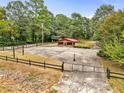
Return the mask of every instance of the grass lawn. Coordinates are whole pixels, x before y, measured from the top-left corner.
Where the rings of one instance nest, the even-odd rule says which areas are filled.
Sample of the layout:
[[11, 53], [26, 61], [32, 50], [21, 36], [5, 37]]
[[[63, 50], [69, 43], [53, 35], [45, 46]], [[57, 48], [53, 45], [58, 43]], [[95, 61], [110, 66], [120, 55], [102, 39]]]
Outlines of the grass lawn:
[[[116, 93], [124, 93], [124, 80], [115, 78], [111, 78], [110, 77], [109, 82], [115, 92]], [[111, 71], [116, 72], [123, 73], [124, 75], [124, 68], [120, 67], [118, 63], [109, 61], [103, 61], [103, 65], [106, 67], [108, 67]]]
[[[0, 93], [33, 93], [37, 91], [41, 91], [39, 93], [46, 90], [49, 91], [44, 93], [57, 93], [57, 90], [51, 88], [53, 85], [58, 83], [62, 76], [62, 72], [57, 70], [51, 69], [46, 68], [46, 69], [33, 66], [26, 65], [22, 64], [15, 63], [7, 61], [7, 62], [3, 60], [0, 60], [0, 89]], [[43, 56], [38, 56], [34, 55], [26, 54], [23, 56], [18, 50], [16, 53], [16, 58], [24, 59], [29, 60], [29, 59], [33, 61], [43, 62], [45, 61], [46, 63], [55, 64], [61, 65], [62, 63], [60, 61], [56, 59], [50, 58]], [[0, 51], [0, 55], [6, 56], [13, 57], [12, 51]]]
[[95, 43], [95, 41], [85, 40], [80, 40], [78, 44], [77, 43], [75, 47], [78, 48], [85, 48], [89, 49], [93, 47]]

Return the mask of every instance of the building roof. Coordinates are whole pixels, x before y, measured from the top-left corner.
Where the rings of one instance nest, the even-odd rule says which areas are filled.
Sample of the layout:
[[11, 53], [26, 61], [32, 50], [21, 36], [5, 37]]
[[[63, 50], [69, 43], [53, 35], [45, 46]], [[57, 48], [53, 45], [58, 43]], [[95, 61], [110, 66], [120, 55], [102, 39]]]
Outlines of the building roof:
[[79, 41], [75, 39], [69, 38], [65, 38], [59, 41], [61, 42], [65, 41], [63, 42], [69, 42], [78, 43]]

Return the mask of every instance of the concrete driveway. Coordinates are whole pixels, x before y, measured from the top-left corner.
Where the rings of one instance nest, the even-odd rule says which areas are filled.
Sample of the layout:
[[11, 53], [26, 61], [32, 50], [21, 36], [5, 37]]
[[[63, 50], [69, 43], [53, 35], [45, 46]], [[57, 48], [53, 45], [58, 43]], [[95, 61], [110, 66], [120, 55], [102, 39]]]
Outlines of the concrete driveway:
[[[81, 71], [74, 71], [72, 72], [64, 72], [64, 74], [62, 80], [55, 86], [52, 87], [59, 91], [59, 93], [113, 93], [111, 88], [108, 83], [104, 71], [97, 73], [99, 72]], [[59, 59], [59, 60], [64, 62], [67, 63], [85, 65], [100, 67], [102, 67], [100, 58], [97, 55], [98, 49], [79, 49], [75, 48], [59, 47], [32, 47], [34, 48], [29, 48], [25, 49], [26, 52], [37, 55], [41, 55], [50, 57]], [[91, 68], [85, 67], [85, 69], [89, 70]], [[79, 69], [79, 66], [78, 66], [73, 68], [78, 69]], [[74, 61], [74, 53], [75, 55], [75, 60], [77, 61]]]

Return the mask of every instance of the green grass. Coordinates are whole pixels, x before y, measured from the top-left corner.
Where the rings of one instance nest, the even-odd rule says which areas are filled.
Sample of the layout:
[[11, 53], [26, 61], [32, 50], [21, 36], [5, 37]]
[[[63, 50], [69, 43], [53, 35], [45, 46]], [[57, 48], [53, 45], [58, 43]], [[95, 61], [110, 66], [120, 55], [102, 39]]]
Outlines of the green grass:
[[85, 40], [80, 40], [78, 44], [75, 45], [75, 48], [80, 48], [91, 49], [94, 45], [95, 41]]

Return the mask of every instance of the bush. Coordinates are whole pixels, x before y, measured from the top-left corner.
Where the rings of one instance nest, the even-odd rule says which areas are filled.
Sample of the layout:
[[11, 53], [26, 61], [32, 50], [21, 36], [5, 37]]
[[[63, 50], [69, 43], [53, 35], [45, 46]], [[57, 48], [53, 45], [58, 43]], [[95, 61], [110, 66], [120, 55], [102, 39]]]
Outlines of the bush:
[[106, 56], [110, 59], [114, 61], [119, 63], [119, 64], [124, 66], [124, 41], [123, 43], [124, 39], [124, 11], [120, 11], [113, 14], [114, 15], [109, 16], [106, 18], [105, 18], [103, 22], [102, 21], [98, 29], [99, 30], [100, 42], [102, 50], [102, 51], [99, 52], [98, 55], [105, 56]]
[[106, 57], [106, 54], [102, 51], [104, 50], [101, 50], [96, 54], [101, 57]]
[[107, 58], [112, 60], [116, 62], [119, 62], [120, 65], [124, 65], [124, 47], [123, 46], [116, 37], [112, 39], [114, 40], [110, 41], [110, 40], [103, 43], [102, 50], [101, 50], [97, 53], [99, 56]]

